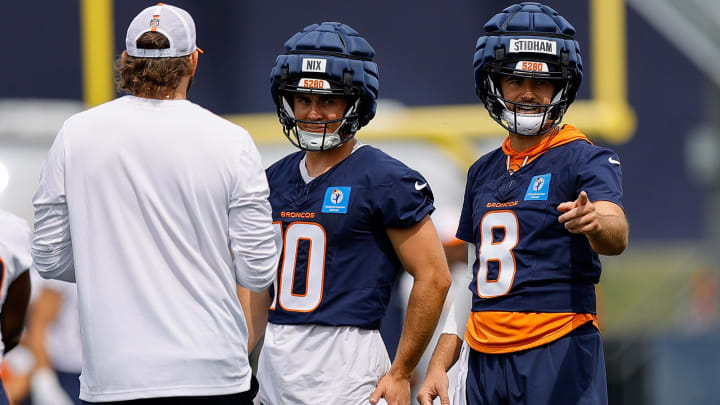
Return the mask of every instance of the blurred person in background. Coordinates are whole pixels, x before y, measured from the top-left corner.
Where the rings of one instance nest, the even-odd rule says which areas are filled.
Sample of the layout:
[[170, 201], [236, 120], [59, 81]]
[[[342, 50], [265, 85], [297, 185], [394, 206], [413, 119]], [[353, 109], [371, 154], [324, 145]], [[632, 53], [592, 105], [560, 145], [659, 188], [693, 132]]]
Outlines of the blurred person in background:
[[720, 280], [717, 271], [711, 267], [702, 267], [691, 274], [688, 285], [690, 292], [690, 298], [688, 304], [688, 308], [685, 310], [686, 314], [681, 321], [682, 329], [691, 334], [702, 334], [717, 330], [720, 319]]
[[31, 380], [31, 396], [33, 405], [46, 405], [81, 404], [79, 397], [80, 383], [79, 378], [82, 367], [82, 345], [80, 331], [76, 285], [55, 280], [33, 279], [36, 292], [33, 296], [30, 307], [24, 344], [32, 351], [36, 363]]
[[81, 365], [81, 343], [76, 288], [74, 284], [59, 281], [43, 279], [33, 272], [30, 276], [33, 287], [28, 314], [26, 330], [19, 345], [7, 356], [3, 377], [9, 394], [16, 404], [25, 405], [65, 405], [80, 404], [79, 394]]
[[[24, 326], [25, 318], [30, 296], [31, 284], [28, 270], [31, 266], [30, 245], [30, 230], [26, 222], [20, 218], [8, 212], [0, 210], [0, 334], [1, 340], [0, 347], [2, 351], [3, 357], [19, 343]], [[8, 404], [8, 397], [4, 389], [0, 385], [0, 405]]]
[[457, 299], [434, 354], [417, 400], [426, 405], [439, 396], [443, 405], [449, 403], [447, 369], [461, 357], [457, 388], [453, 396], [453, 404], [607, 404], [607, 392], [604, 359], [596, 309], [595, 286], [600, 280], [601, 264], [598, 255], [619, 255], [627, 246], [628, 226], [620, 199], [622, 195], [620, 162], [614, 151], [593, 145], [577, 128], [559, 121], [574, 99], [582, 78], [582, 63], [574, 27], [554, 10], [539, 3], [526, 2], [508, 7], [490, 19], [484, 26], [485, 34], [478, 39], [474, 59], [476, 91], [492, 118], [510, 133], [501, 147], [483, 156], [469, 168], [465, 197], [457, 237], [471, 244], [476, 256], [465, 296]]
[[[265, 405], [296, 404], [410, 404], [410, 377], [435, 328], [451, 280], [439, 238], [430, 218], [434, 198], [426, 180], [419, 173], [374, 147], [360, 143], [354, 134], [374, 117], [379, 81], [374, 49], [352, 27], [334, 22], [310, 25], [285, 42], [285, 52], [278, 56], [271, 73], [271, 92], [286, 137], [301, 150], [282, 159], [267, 169], [274, 223], [282, 237], [282, 258], [272, 296], [260, 294], [258, 308], [270, 316], [258, 365], [259, 399]], [[402, 266], [414, 277], [404, 326], [394, 361], [390, 361], [378, 329], [390, 299], [391, 289]]]
[[255, 291], [264, 291], [273, 281], [278, 258], [268, 196], [269, 191], [260, 156], [248, 132], [187, 100], [187, 93], [199, 63], [194, 21], [187, 11], [163, 3], [143, 9], [128, 26], [125, 49], [115, 68], [118, 87], [129, 94], [66, 119], [50, 149], [41, 172], [39, 188], [32, 201], [35, 207], [35, 232], [32, 245], [33, 267], [44, 277], [77, 283], [83, 349], [80, 397], [84, 403], [250, 404], [254, 395], [251, 369], [248, 362], [248, 329], [236, 289], [238, 284]]

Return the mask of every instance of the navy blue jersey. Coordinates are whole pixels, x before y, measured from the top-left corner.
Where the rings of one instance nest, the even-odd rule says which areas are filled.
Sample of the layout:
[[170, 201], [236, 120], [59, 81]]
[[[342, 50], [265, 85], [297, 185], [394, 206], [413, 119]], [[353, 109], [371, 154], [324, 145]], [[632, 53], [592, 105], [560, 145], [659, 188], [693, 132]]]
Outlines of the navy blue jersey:
[[432, 193], [425, 179], [418, 173], [381, 151], [370, 146], [363, 146], [327, 172], [306, 184], [300, 174], [299, 165], [306, 152], [294, 153], [277, 162], [267, 170], [274, 224], [282, 228], [283, 244], [277, 279], [271, 291], [274, 296], [269, 313], [269, 321], [280, 324], [313, 324], [354, 326], [370, 329], [377, 329], [388, 305], [392, 284], [402, 266], [386, 233], [386, 228], [403, 228], [415, 225], [434, 210]]
[[474, 262], [474, 276], [470, 288], [474, 293], [472, 311], [541, 312], [596, 313], [594, 285], [600, 280], [601, 266], [598, 256], [592, 249], [586, 235], [569, 233], [558, 220], [560, 213], [556, 208], [561, 202], [575, 201], [581, 191], [586, 191], [590, 201], [603, 200], [612, 202], [622, 207], [620, 199], [622, 194], [620, 164], [613, 151], [593, 145], [583, 140], [577, 140], [550, 149], [512, 175], [508, 173], [504, 151], [498, 149], [480, 158], [469, 170], [464, 202], [457, 238], [476, 244], [479, 259]]

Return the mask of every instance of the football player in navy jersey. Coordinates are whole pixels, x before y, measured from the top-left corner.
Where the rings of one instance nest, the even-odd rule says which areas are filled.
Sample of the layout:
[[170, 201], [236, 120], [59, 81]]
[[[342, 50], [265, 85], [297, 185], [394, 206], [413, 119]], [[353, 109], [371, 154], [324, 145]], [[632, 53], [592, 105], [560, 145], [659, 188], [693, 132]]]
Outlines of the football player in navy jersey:
[[[289, 39], [271, 72], [271, 91], [285, 135], [299, 150], [274, 164], [267, 170], [273, 217], [283, 251], [271, 300], [267, 295], [268, 322], [258, 368], [259, 398], [264, 405], [295, 404], [410, 404], [410, 376], [435, 329], [451, 279], [441, 243], [429, 216], [434, 210], [433, 195], [427, 182], [419, 173], [372, 146], [362, 144], [353, 135], [375, 115], [378, 86], [378, 72], [373, 48], [351, 27], [335, 22], [310, 25]], [[390, 299], [391, 288], [402, 266], [415, 278], [395, 361], [391, 363], [378, 329]]]
[[[614, 151], [596, 146], [574, 126], [560, 124], [563, 115], [573, 101], [582, 79], [582, 63], [574, 27], [554, 10], [542, 4], [526, 2], [506, 8], [484, 24], [484, 35], [478, 39], [474, 57], [476, 91], [492, 118], [510, 133], [501, 147], [483, 156], [470, 167], [457, 237], [469, 243], [472, 254], [467, 296], [453, 302], [455, 316], [445, 325], [417, 399], [426, 405], [439, 396], [442, 403], [465, 404], [607, 404], [607, 392], [604, 362], [595, 303], [595, 285], [599, 282], [601, 267], [598, 255], [618, 255], [627, 247], [628, 225], [623, 211], [620, 162]], [[460, 357], [461, 372], [453, 395], [449, 395], [446, 371]]]

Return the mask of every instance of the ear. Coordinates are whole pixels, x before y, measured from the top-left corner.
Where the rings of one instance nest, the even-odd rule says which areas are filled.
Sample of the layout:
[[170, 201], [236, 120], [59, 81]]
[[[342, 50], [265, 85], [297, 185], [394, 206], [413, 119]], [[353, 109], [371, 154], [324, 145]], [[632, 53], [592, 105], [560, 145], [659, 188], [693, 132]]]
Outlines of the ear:
[[123, 51], [121, 55], [121, 60], [123, 63], [126, 62], [128, 56], [127, 51]]
[[199, 57], [199, 52], [200, 51], [196, 50], [194, 52], [189, 55], [192, 66], [193, 66], [191, 75], [194, 75], [198, 65]]

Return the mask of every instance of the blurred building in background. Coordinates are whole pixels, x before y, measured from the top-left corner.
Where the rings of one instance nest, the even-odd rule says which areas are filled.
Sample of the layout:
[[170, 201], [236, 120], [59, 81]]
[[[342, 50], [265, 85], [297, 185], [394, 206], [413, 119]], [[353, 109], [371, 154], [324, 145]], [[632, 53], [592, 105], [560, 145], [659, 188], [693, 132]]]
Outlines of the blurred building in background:
[[[622, 161], [626, 209], [631, 228], [630, 248], [621, 257], [603, 258], [604, 270], [600, 290], [611, 404], [700, 404], [717, 402], [720, 393], [720, 296], [720, 13], [715, 0], [551, 0], [545, 1], [576, 25], [586, 70], [583, 86], [564, 121], [578, 125], [596, 143], [614, 147]], [[421, 172], [430, 180], [440, 210], [453, 211], [461, 205], [466, 169], [481, 154], [500, 145], [504, 135], [475, 98], [471, 56], [483, 23], [501, 8], [514, 2], [502, 0], [416, 0], [345, 2], [320, 0], [307, 3], [282, 0], [273, 2], [177, 0], [173, 3], [188, 10], [196, 20], [199, 46], [204, 50], [189, 99], [246, 127], [256, 139], [267, 166], [292, 150], [277, 122], [269, 92], [269, 72], [283, 40], [309, 23], [339, 20], [354, 27], [376, 47], [380, 78], [380, 99], [377, 118], [357, 135], [363, 142], [376, 144]], [[133, 15], [151, 2], [135, 0], [37, 1], [29, 13], [26, 3], [0, 2], [0, 36], [6, 39], [0, 73], [0, 206], [32, 221], [31, 197], [36, 188], [40, 165], [62, 121], [73, 113], [113, 97], [111, 64], [124, 48], [124, 31]]]

